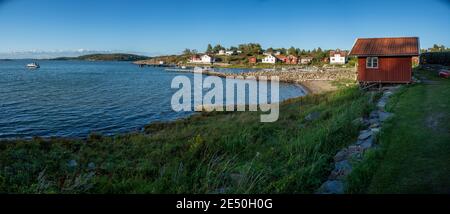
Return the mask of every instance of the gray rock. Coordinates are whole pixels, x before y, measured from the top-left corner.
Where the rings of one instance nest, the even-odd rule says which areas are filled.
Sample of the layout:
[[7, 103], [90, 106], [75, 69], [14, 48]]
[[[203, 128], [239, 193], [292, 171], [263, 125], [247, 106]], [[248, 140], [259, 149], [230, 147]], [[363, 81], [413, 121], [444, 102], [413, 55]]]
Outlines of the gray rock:
[[344, 148], [335, 155], [334, 160], [335, 162], [339, 162], [345, 160], [348, 156], [348, 149]]
[[348, 157], [352, 158], [353, 159], [361, 159], [363, 154], [364, 150], [361, 146], [357, 145], [351, 145], [353, 146], [349, 146], [347, 152]]
[[380, 109], [384, 109], [386, 105], [386, 101], [387, 102], [385, 99], [381, 98], [377, 104], [377, 107]]
[[379, 117], [378, 112], [379, 111], [372, 111], [369, 116], [370, 119], [377, 119]]
[[94, 170], [96, 167], [95, 163], [91, 162], [88, 164], [88, 169], [90, 170]]
[[379, 123], [380, 122], [378, 118], [376, 119], [370, 119], [369, 122], [371, 124]]
[[376, 134], [377, 133], [381, 132], [380, 131], [380, 128], [371, 128], [371, 131]]
[[313, 112], [309, 114], [305, 117], [305, 120], [309, 121], [313, 121], [319, 119], [320, 117], [320, 112]]
[[78, 164], [77, 161], [72, 159], [72, 160], [69, 161], [67, 165], [69, 166], [67, 167], [73, 168], [77, 167]]
[[388, 112], [381, 112], [379, 113], [380, 117], [380, 121], [383, 122], [387, 120], [388, 119], [393, 116], [393, 114]]
[[370, 121], [371, 120], [365, 119], [363, 121], [363, 125], [362, 123], [363, 127], [367, 127], [371, 124]]
[[370, 137], [364, 140], [360, 141], [359, 140], [357, 144], [364, 150], [366, 150], [372, 148], [374, 145], [375, 141], [373, 136], [370, 136]]
[[358, 135], [358, 140], [361, 141], [366, 139], [372, 136], [373, 134], [373, 132], [369, 130], [363, 130], [365, 131], [361, 131], [359, 137]]
[[352, 168], [349, 161], [347, 160], [342, 160], [344, 161], [336, 162], [335, 165], [335, 169], [338, 171], [344, 171], [351, 170]]
[[383, 97], [384, 95], [387, 99], [389, 97], [394, 93], [392, 91], [388, 91], [384, 92], [384, 93]]
[[352, 167], [349, 161], [348, 160], [345, 160], [335, 163], [335, 169], [332, 171], [330, 177], [329, 175], [329, 179], [334, 180], [343, 180], [347, 175], [351, 173], [352, 169]]
[[344, 184], [342, 181], [332, 180], [328, 180], [330, 181], [326, 181], [319, 189], [317, 193], [320, 194], [343, 194], [344, 192]]
[[372, 129], [375, 128], [379, 128], [380, 126], [380, 125], [377, 121], [376, 123], [373, 123], [368, 127]]

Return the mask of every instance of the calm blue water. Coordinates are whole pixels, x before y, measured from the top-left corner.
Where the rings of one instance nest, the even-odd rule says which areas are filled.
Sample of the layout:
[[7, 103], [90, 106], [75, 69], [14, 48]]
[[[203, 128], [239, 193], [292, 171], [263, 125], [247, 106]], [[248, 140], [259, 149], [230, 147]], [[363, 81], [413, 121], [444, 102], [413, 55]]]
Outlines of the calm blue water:
[[[128, 62], [96, 62], [74, 61], [39, 61], [41, 68], [37, 70], [29, 70], [24, 66], [32, 61], [26, 60], [15, 60], [13, 61], [0, 61], [0, 138], [29, 138], [34, 136], [49, 137], [84, 137], [93, 132], [109, 135], [140, 130], [143, 126], [156, 121], [167, 121], [191, 115], [191, 112], [174, 112], [170, 105], [172, 94], [178, 90], [170, 88], [172, 79], [181, 73], [168, 72], [160, 68], [140, 68]], [[297, 86], [285, 84], [280, 84], [280, 98], [285, 99], [304, 95], [303, 89]], [[182, 74], [192, 79], [194, 74]]]

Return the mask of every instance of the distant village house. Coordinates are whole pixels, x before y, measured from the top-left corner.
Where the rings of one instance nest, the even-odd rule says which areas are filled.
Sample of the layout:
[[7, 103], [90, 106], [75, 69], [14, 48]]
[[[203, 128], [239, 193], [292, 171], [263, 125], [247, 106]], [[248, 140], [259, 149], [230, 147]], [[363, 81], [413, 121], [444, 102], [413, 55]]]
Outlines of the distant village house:
[[346, 51], [342, 51], [338, 49], [334, 51], [330, 51], [330, 64], [346, 64], [348, 60], [347, 52]]
[[264, 59], [263, 57], [262, 63], [270, 64], [274, 64], [278, 61], [277, 57], [276, 57], [272, 55], [267, 55]]
[[228, 56], [231, 56], [236, 54], [236, 52], [234, 51], [229, 50], [231, 51], [227, 51], [224, 53]]
[[214, 57], [207, 55], [203, 55], [201, 59], [202, 63], [214, 63], [215, 61]]
[[287, 61], [287, 57], [284, 55], [278, 54], [280, 55], [276, 55], [274, 56], [278, 59], [276, 60], [281, 62], [284, 63], [288, 62]]
[[290, 64], [293, 65], [298, 64], [299, 60], [298, 62], [298, 57], [297, 57], [293, 55], [290, 55], [286, 57], [286, 61], [285, 62], [286, 64]]
[[314, 57], [301, 57], [300, 62], [300, 64], [307, 65], [305, 64], [310, 64], [312, 62], [313, 58]]
[[200, 55], [193, 55], [190, 60], [189, 62], [192, 63], [201, 63], [202, 61], [200, 57], [198, 56]]
[[199, 57], [199, 55], [193, 55], [190, 60], [189, 62], [191, 63], [204, 64], [210, 64], [215, 62], [215, 60], [212, 56], [206, 55], [201, 56], [203, 57]]

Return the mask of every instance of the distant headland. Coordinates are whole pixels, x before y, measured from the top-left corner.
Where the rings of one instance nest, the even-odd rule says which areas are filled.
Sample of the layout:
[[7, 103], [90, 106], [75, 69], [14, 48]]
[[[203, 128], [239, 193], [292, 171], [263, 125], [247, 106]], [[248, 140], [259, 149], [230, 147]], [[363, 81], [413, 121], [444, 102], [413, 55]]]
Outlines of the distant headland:
[[145, 60], [150, 59], [150, 57], [132, 54], [116, 53], [112, 54], [94, 54], [84, 55], [76, 57], [61, 57], [51, 59], [53, 60], [74, 60], [93, 61], [132, 61]]

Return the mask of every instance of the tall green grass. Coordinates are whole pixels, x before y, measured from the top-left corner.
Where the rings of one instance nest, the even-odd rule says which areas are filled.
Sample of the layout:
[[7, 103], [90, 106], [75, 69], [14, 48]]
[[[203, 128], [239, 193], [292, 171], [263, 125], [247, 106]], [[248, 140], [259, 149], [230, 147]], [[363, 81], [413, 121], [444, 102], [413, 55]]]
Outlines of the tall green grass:
[[[259, 112], [212, 113], [199, 114], [195, 116], [170, 123], [157, 123], [147, 126], [145, 133], [134, 133], [111, 137], [91, 135], [87, 141], [58, 139], [45, 140], [37, 138], [29, 141], [0, 142], [0, 191], [11, 193], [313, 193], [327, 177], [332, 166], [332, 158], [339, 149], [354, 142], [358, 134], [359, 125], [352, 122], [357, 118], [369, 113], [372, 106], [368, 95], [353, 87], [329, 93], [288, 100], [281, 105], [279, 121], [272, 123], [259, 123]], [[313, 112], [320, 112], [320, 117], [312, 121], [305, 120], [305, 116]], [[68, 164], [72, 159], [78, 164], [71, 168]]]
[[449, 109], [450, 103], [450, 87], [449, 80], [440, 78], [433, 72], [415, 69], [416, 75], [425, 76], [433, 83], [417, 84], [404, 87], [391, 97], [387, 109], [396, 115], [383, 125], [379, 138], [380, 148], [366, 155], [365, 159], [355, 167], [348, 179], [349, 185], [348, 193], [381, 193], [386, 194], [435, 193], [446, 194], [450, 193], [450, 170], [449, 166], [450, 160], [450, 126], [450, 113]]

